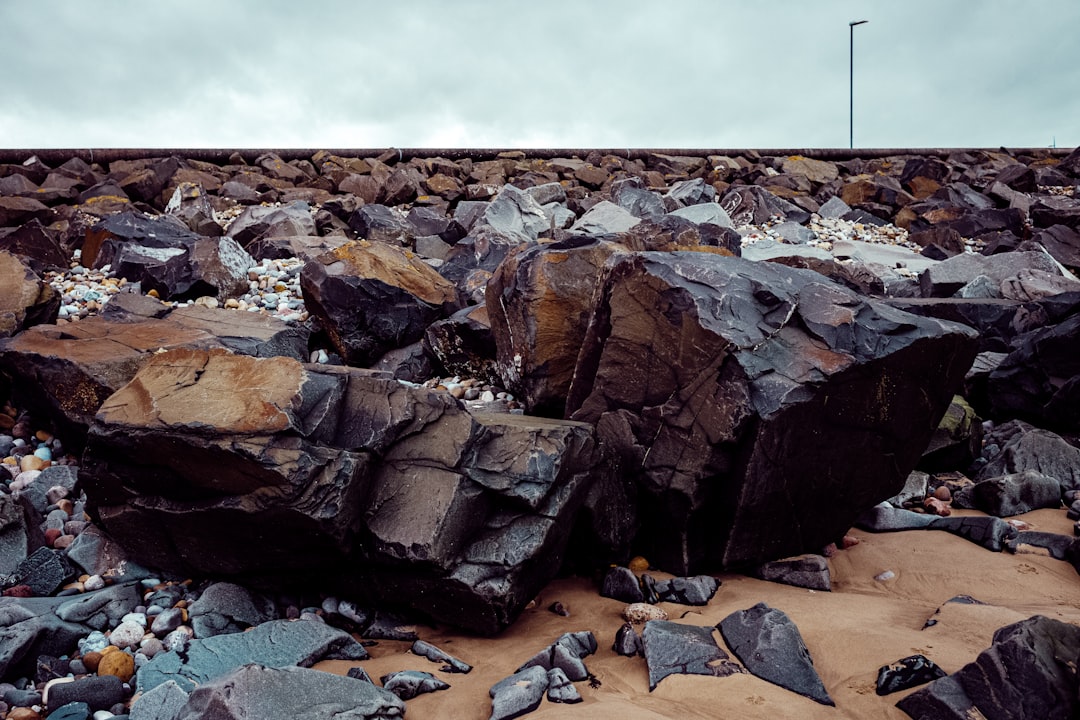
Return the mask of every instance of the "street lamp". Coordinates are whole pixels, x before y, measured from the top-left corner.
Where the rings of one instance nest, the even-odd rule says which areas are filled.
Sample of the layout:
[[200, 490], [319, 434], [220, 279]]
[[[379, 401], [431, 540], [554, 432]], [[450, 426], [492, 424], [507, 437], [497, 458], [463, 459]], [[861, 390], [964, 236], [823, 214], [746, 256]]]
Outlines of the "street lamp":
[[850, 66], [849, 77], [850, 90], [849, 95], [849, 147], [853, 150], [853, 34], [855, 26], [867, 23], [867, 19], [866, 20], [854, 21], [849, 22], [850, 41], [849, 44], [849, 62]]

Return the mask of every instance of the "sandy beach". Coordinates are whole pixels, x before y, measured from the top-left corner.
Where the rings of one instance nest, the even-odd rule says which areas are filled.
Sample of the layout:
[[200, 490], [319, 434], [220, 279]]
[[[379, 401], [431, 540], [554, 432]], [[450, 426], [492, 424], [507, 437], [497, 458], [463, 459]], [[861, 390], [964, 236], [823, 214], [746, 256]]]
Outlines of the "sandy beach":
[[[1039, 614], [1080, 625], [1080, 577], [1069, 564], [1038, 553], [993, 553], [956, 536], [938, 531], [910, 531], [878, 534], [852, 530], [861, 543], [830, 558], [833, 592], [817, 592], [732, 574], [718, 575], [723, 584], [706, 607], [691, 607], [661, 603], [673, 621], [712, 627], [732, 612], [762, 602], [786, 612], [797, 625], [836, 708], [827, 707], [748, 674], [727, 677], [669, 676], [650, 693], [645, 659], [620, 657], [611, 648], [624, 604], [600, 597], [596, 583], [587, 578], [560, 578], [550, 584], [515, 624], [496, 638], [476, 638], [442, 628], [418, 627], [420, 637], [475, 666], [467, 676], [439, 672], [437, 665], [408, 652], [409, 642], [382, 642], [368, 649], [373, 658], [361, 664], [373, 678], [405, 668], [432, 672], [452, 686], [407, 702], [407, 718], [487, 719], [492, 708], [487, 690], [563, 633], [590, 629], [598, 639], [599, 651], [584, 661], [600, 684], [575, 683], [584, 701], [575, 705], [556, 705], [545, 700], [528, 718], [615, 718], [637, 720], [733, 717], [766, 720], [778, 718], [820, 719], [907, 718], [894, 704], [910, 690], [881, 697], [874, 692], [878, 668], [912, 654], [922, 653], [952, 674], [988, 647], [997, 628]], [[1063, 510], [1038, 510], [1018, 517], [1039, 530], [1071, 535], [1071, 524]], [[343, 673], [356, 663], [329, 661], [316, 666], [322, 670]], [[569, 608], [570, 617], [562, 617], [546, 609], [557, 600]], [[958, 595], [969, 595], [985, 605], [946, 603]], [[873, 578], [888, 569], [896, 576], [882, 583]], [[650, 571], [657, 578], [671, 577], [661, 571]], [[931, 615], [938, 623], [923, 629]]]

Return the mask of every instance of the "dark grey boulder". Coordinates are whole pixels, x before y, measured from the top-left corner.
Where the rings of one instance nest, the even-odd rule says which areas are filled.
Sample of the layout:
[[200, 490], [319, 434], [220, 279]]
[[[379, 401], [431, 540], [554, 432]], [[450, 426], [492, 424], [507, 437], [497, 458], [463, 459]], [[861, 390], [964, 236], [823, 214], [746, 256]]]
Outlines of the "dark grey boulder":
[[635, 217], [642, 219], [654, 218], [664, 214], [668, 211], [663, 199], [659, 194], [644, 187], [644, 183], [637, 178], [630, 178], [612, 183], [610, 191], [613, 202], [629, 212]]
[[422, 671], [405, 670], [391, 673], [383, 676], [379, 679], [385, 690], [390, 692], [402, 700], [409, 700], [419, 695], [449, 689], [450, 685], [437, 678], [430, 673]]
[[222, 635], [190, 641], [182, 653], [175, 650], [159, 653], [137, 671], [136, 680], [139, 691], [144, 692], [172, 679], [186, 692], [214, 680], [246, 664], [253, 663], [274, 667], [294, 666], [309, 667], [319, 661], [328, 659], [361, 660], [368, 658], [366, 650], [349, 634], [314, 620], [285, 621], [279, 620], [265, 623], [247, 632]]
[[548, 687], [548, 671], [539, 666], [530, 666], [500, 681], [490, 688], [489, 693], [492, 699], [492, 712], [489, 720], [511, 720], [533, 711], [541, 704]]
[[1056, 508], [1061, 506], [1062, 487], [1057, 479], [1033, 470], [982, 479], [972, 487], [971, 492], [976, 507], [986, 513], [998, 517], [1008, 517], [1041, 508]]
[[314, 720], [381, 720], [404, 717], [405, 704], [392, 693], [365, 682], [305, 668], [285, 667], [266, 667], [259, 664], [246, 664], [214, 680], [201, 684], [191, 692], [185, 704], [174, 720], [244, 720], [251, 717], [266, 720], [292, 720], [299, 718]]
[[609, 201], [603, 200], [592, 207], [579, 218], [570, 228], [571, 232], [589, 235], [601, 235], [626, 232], [643, 221], [624, 208]]
[[831, 591], [831, 577], [827, 559], [821, 555], [810, 554], [797, 557], [784, 559], [762, 564], [756, 568], [754, 575], [761, 579], [774, 582], [821, 591]]
[[116, 627], [125, 615], [134, 611], [135, 607], [141, 603], [142, 597], [139, 584], [131, 582], [112, 584], [98, 591], [84, 593], [73, 598], [63, 598], [63, 602], [57, 605], [55, 612], [58, 618], [63, 621], [82, 624], [90, 628], [102, 631]]
[[939, 423], [975, 354], [976, 333], [965, 326], [912, 316], [864, 298], [814, 272], [699, 252], [655, 253], [613, 254], [599, 282], [595, 307], [578, 358], [567, 402], [568, 417], [596, 424], [601, 441], [635, 483], [638, 499], [633, 509], [640, 521], [639, 548], [656, 565], [678, 575], [757, 565], [765, 561], [818, 550], [842, 535], [860, 511], [897, 493]]
[[425, 641], [420, 640], [416, 640], [409, 650], [414, 654], [422, 656], [433, 662], [446, 664], [440, 669], [445, 672], [466, 674], [472, 670], [472, 666], [449, 654], [437, 647]]
[[1080, 489], [1080, 449], [1069, 443], [1060, 436], [1050, 431], [1034, 427], [1022, 421], [1010, 421], [997, 426], [985, 435], [983, 456], [986, 461], [979, 470], [974, 479], [979, 480], [1032, 470], [1055, 479], [1059, 482], [1063, 491]]
[[946, 676], [945, 672], [933, 661], [921, 654], [903, 658], [879, 669], [876, 684], [876, 694], [885, 695], [895, 692], [912, 688]]
[[698, 225], [711, 225], [723, 228], [733, 228], [734, 224], [722, 205], [715, 202], [707, 202], [688, 206], [671, 211], [668, 215], [686, 220]]
[[717, 198], [716, 188], [701, 177], [689, 180], [678, 181], [672, 184], [665, 195], [676, 203], [680, 207], [712, 202]]
[[48, 547], [39, 547], [17, 565], [13, 571], [0, 582], [5, 588], [17, 585], [26, 585], [34, 596], [49, 596], [65, 582], [74, 576], [74, 570], [62, 554]]
[[718, 626], [727, 644], [749, 672], [761, 678], [828, 706], [835, 705], [814, 668], [812, 659], [796, 626], [783, 611], [759, 603], [751, 608], [733, 613], [725, 618]]
[[44, 538], [40, 536], [35, 515], [29, 511], [28, 503], [20, 501], [9, 494], [2, 494], [0, 498], [0, 577], [12, 573], [18, 566], [33, 550], [37, 546], [44, 544]]
[[512, 185], [507, 184], [502, 187], [498, 194], [482, 211], [470, 230], [471, 235], [481, 228], [487, 228], [504, 237], [519, 242], [534, 240], [544, 231], [549, 229], [549, 221], [540, 203], [530, 194]]
[[975, 661], [946, 677], [939, 679], [901, 699], [896, 705], [913, 718], [967, 718], [972, 717], [1065, 720], [1075, 717], [1079, 703], [1077, 674], [1070, 666], [1080, 654], [1080, 627], [1037, 615], [1026, 620], [1006, 626], [995, 632], [991, 647], [979, 654]]
[[648, 669], [650, 692], [655, 689], [661, 680], [673, 674], [686, 674], [722, 677], [744, 672], [740, 666], [730, 660], [728, 655], [717, 643], [712, 633], [714, 628], [680, 624], [668, 621], [654, 620], [646, 623], [642, 635], [642, 647]]
[[637, 576], [628, 568], [620, 566], [613, 566], [608, 570], [603, 579], [600, 592], [600, 596], [628, 603], [643, 602], [644, 598], [641, 588], [641, 584]]
[[995, 417], [1018, 418], [1046, 427], [1074, 432], [1080, 429], [1080, 363], [1074, 350], [1080, 342], [1080, 312], [1059, 322], [1023, 335], [1014, 342], [1014, 349], [990, 374], [987, 384], [987, 391]]
[[983, 275], [998, 283], [1016, 276], [1021, 269], [1040, 270], [1056, 275], [1062, 275], [1054, 259], [1044, 252], [1016, 252], [1001, 255], [986, 256], [972, 253], [964, 253], [932, 265], [922, 272], [919, 279], [923, 297], [950, 297], [978, 276]]
[[448, 393], [410, 386], [384, 374], [336, 366], [298, 363], [284, 358], [250, 358], [219, 351], [177, 350], [156, 355], [132, 383], [102, 406], [81, 471], [90, 510], [97, 522], [141, 564], [189, 575], [214, 576], [264, 591], [316, 585], [373, 607], [409, 607], [429, 617], [490, 633], [508, 625], [560, 568], [576, 513], [600, 465], [589, 425], [508, 414], [471, 412]]
[[568, 678], [574, 681], [586, 680], [590, 675], [582, 659], [596, 652], [597, 643], [593, 633], [586, 631], [571, 633], [566, 633], [549, 646], [535, 655], [518, 668], [519, 672], [533, 666], [541, 667], [545, 670], [558, 668], [564, 671]]

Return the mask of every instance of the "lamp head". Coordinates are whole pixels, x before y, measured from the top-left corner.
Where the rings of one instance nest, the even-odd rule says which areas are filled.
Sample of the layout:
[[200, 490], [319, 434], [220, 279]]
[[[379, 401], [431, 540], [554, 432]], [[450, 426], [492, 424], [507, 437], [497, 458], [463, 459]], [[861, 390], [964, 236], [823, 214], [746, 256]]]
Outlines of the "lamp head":
[[859, 25], [868, 23], [870, 21], [866, 20], [860, 20], [858, 21], [853, 21], [849, 22], [849, 26], [852, 27]]

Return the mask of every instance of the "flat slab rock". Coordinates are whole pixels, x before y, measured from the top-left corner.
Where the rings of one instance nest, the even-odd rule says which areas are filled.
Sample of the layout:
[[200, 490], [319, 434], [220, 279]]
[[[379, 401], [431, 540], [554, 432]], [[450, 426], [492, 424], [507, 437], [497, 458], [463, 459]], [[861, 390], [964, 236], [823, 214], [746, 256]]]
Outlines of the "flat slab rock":
[[186, 703], [175, 716], [175, 720], [203, 720], [210, 717], [221, 720], [246, 720], [252, 718], [263, 720], [383, 720], [405, 717], [405, 703], [392, 693], [366, 682], [310, 669], [293, 667], [268, 667], [258, 664], [245, 664], [214, 680], [200, 685], [191, 692]]
[[650, 692], [665, 678], [673, 674], [686, 674], [722, 677], [744, 672], [738, 664], [731, 661], [728, 654], [718, 645], [713, 635], [714, 628], [689, 625], [660, 620], [646, 622], [642, 635], [643, 652], [648, 669]]
[[733, 613], [725, 618], [718, 626], [726, 642], [748, 671], [761, 678], [828, 706], [835, 706], [814, 667], [811, 656], [796, 626], [783, 611], [759, 603], [751, 608]]
[[174, 681], [184, 690], [188, 692], [250, 663], [274, 667], [295, 666], [309, 667], [319, 661], [328, 659], [361, 660], [368, 658], [366, 650], [349, 634], [320, 622], [303, 620], [295, 621], [278, 620], [262, 624], [247, 632], [219, 635], [204, 639], [191, 640], [183, 653], [173, 650], [157, 654], [138, 670], [136, 678], [138, 690], [144, 692], [170, 680]]

